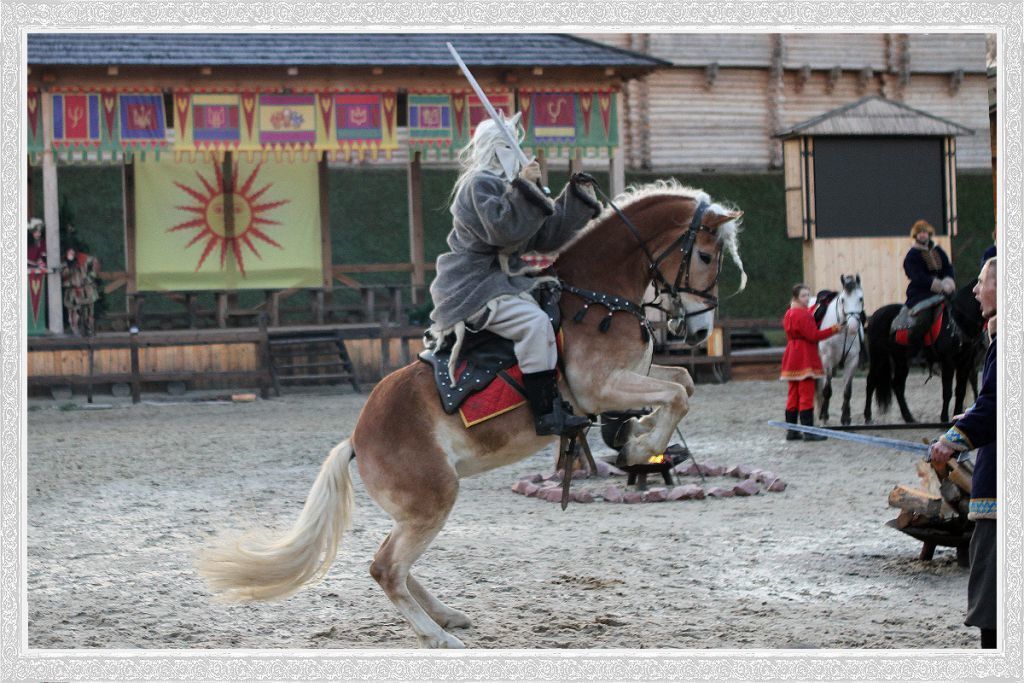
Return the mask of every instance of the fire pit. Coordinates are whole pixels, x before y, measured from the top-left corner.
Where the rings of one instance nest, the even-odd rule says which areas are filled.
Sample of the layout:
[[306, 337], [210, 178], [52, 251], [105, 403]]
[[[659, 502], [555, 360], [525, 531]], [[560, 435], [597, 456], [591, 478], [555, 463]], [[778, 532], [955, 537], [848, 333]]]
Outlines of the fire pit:
[[672, 444], [667, 448], [665, 453], [651, 457], [648, 462], [633, 465], [619, 466], [622, 471], [628, 474], [627, 485], [635, 485], [638, 490], [642, 491], [647, 489], [647, 474], [660, 473], [666, 485], [673, 486], [674, 482], [672, 475], [672, 469], [680, 463], [691, 457], [690, 451], [687, 447], [677, 444]]

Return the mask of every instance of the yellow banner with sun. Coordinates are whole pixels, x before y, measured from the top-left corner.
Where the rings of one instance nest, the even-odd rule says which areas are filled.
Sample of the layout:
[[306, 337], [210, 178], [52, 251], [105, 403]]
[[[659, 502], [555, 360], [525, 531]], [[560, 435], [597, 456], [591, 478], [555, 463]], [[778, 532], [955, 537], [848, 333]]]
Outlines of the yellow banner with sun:
[[233, 221], [225, 221], [225, 178], [221, 161], [182, 163], [166, 158], [134, 163], [136, 202], [136, 287], [143, 291], [270, 289], [321, 286], [323, 275], [317, 166], [315, 161], [287, 163], [236, 160], [228, 186], [233, 188], [229, 202]]

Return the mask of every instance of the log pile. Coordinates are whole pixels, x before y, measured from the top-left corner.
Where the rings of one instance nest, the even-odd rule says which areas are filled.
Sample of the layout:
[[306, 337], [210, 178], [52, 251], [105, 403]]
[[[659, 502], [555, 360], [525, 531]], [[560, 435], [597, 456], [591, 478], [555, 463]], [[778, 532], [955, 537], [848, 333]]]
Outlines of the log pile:
[[931, 560], [936, 546], [952, 546], [957, 548], [957, 557], [962, 567], [967, 565], [967, 546], [974, 525], [967, 518], [971, 490], [972, 464], [968, 462], [959, 463], [951, 460], [946, 466], [920, 461], [916, 463], [919, 486], [896, 485], [887, 498], [889, 506], [901, 510], [896, 518], [887, 524], [921, 541], [923, 545], [920, 556], [921, 560]]

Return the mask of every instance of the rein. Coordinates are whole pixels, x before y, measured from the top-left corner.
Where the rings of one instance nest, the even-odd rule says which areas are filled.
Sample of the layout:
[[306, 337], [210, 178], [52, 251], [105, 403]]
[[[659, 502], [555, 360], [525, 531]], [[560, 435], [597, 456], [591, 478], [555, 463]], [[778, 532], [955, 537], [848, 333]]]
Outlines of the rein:
[[[690, 262], [697, 233], [702, 231], [715, 234], [713, 230], [703, 226], [702, 220], [710, 204], [700, 200], [688, 228], [659, 255], [654, 256], [634, 225], [615, 203], [603, 192], [591, 176], [584, 174], [579, 174], [583, 180], [589, 181], [601, 198], [607, 202], [623, 222], [640, 246], [648, 262], [648, 273], [655, 285], [655, 300], [663, 294], [667, 293], [673, 298], [682, 293], [694, 295], [704, 300], [707, 305], [698, 311], [690, 312], [683, 311], [683, 320], [716, 309], [720, 300], [710, 292], [717, 286], [721, 274], [722, 252], [719, 251], [715, 278], [708, 287], [700, 291], [690, 287]], [[673, 282], [669, 282], [661, 270], [660, 264], [677, 249], [683, 254], [679, 269]], [[663, 309], [652, 302], [643, 304], [643, 306]]]

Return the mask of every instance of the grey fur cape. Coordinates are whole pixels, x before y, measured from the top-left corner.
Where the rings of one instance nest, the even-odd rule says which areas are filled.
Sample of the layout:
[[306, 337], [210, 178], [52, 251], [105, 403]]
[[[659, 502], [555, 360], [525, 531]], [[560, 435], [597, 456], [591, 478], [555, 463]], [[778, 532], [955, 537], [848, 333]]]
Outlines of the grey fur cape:
[[517, 177], [510, 183], [486, 170], [476, 174], [461, 188], [452, 204], [453, 228], [446, 239], [450, 250], [437, 258], [437, 274], [429, 290], [435, 307], [431, 315], [433, 332], [440, 336], [479, 312], [492, 300], [503, 295], [516, 295], [534, 288], [536, 278], [524, 275], [520, 255], [529, 251], [552, 252], [563, 246], [601, 210], [601, 206], [593, 196], [591, 189], [571, 181], [554, 201], [545, 196], [536, 186]]

